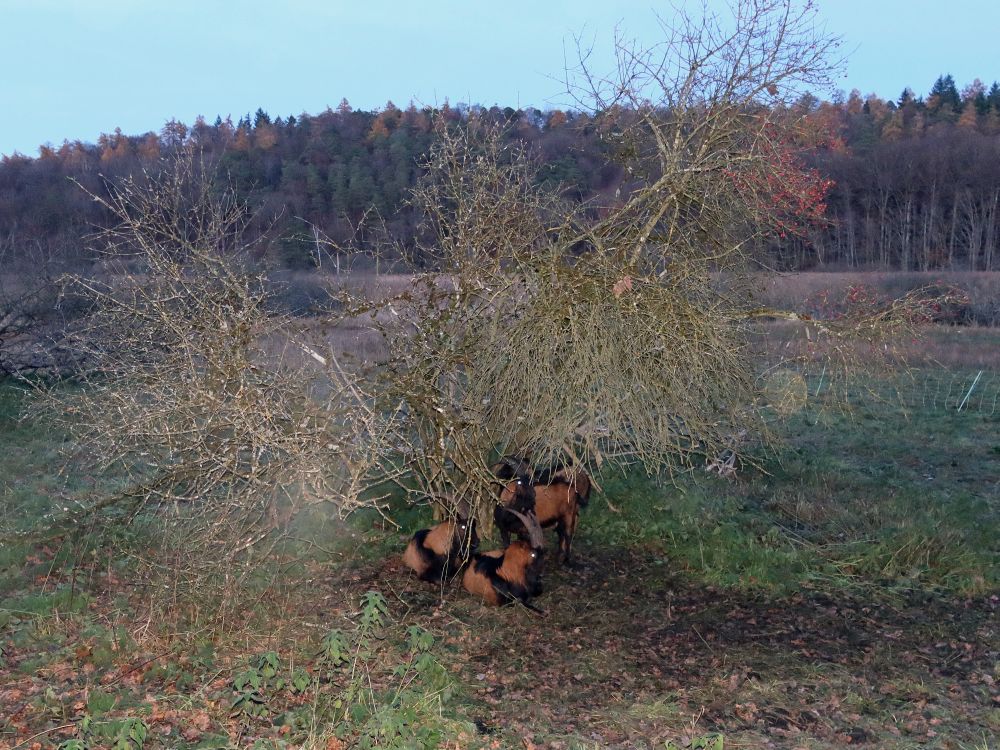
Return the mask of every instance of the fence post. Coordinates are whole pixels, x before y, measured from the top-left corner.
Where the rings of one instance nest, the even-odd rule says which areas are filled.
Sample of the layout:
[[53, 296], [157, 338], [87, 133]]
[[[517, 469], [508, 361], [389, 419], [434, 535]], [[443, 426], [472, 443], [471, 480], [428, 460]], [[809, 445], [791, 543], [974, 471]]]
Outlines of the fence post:
[[984, 371], [980, 370], [973, 381], [969, 389], [964, 398], [957, 408], [957, 411], [960, 412], [967, 402], [971, 395], [975, 387], [982, 375]]

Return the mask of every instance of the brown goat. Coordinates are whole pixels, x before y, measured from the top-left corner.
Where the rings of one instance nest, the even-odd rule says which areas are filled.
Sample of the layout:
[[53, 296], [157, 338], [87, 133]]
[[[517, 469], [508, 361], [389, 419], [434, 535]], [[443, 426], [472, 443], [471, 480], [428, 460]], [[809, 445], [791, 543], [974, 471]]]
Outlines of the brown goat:
[[494, 476], [501, 481], [497, 482], [497, 495], [502, 506], [513, 508], [522, 512], [532, 509], [534, 504], [534, 492], [532, 488], [533, 469], [526, 459], [514, 456], [505, 456], [501, 461], [493, 466], [491, 470]]
[[575, 470], [563, 469], [548, 476], [540, 475], [534, 485], [536, 515], [542, 527], [555, 526], [559, 539], [559, 552], [566, 565], [572, 565], [572, 543], [579, 517], [579, 509], [588, 505], [591, 486], [590, 477], [581, 469]]
[[525, 537], [523, 525], [509, 513], [515, 509], [523, 511], [533, 507], [539, 523], [543, 528], [555, 526], [559, 539], [559, 555], [567, 565], [572, 565], [572, 542], [578, 522], [579, 508], [587, 506], [591, 489], [591, 480], [584, 470], [563, 467], [557, 470], [536, 473], [532, 482], [533, 505], [528, 503], [526, 493], [517, 496], [505, 493], [500, 496], [501, 505], [494, 511], [494, 520], [501, 533], [502, 543], [508, 544], [512, 532]]
[[517, 511], [511, 510], [528, 531], [530, 542], [518, 540], [501, 549], [474, 555], [463, 577], [463, 587], [470, 593], [480, 598], [488, 605], [501, 606], [516, 600], [538, 612], [528, 601], [542, 592], [541, 576], [544, 551], [544, 539], [541, 528], [533, 513], [522, 514]]
[[460, 516], [453, 520], [443, 522], [429, 529], [423, 529], [415, 533], [405, 550], [402, 557], [403, 563], [417, 574], [422, 581], [439, 581], [457, 574], [468, 557], [478, 549], [478, 538], [475, 519]]

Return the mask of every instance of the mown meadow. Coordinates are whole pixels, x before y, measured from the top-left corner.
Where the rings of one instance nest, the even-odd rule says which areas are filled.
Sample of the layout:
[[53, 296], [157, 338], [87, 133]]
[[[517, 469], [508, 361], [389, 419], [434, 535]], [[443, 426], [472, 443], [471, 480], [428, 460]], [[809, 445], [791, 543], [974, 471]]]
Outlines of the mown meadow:
[[[392, 507], [391, 522], [368, 510], [344, 520], [318, 513], [304, 519], [246, 593], [242, 610], [222, 623], [187, 597], [171, 609], [169, 592], [150, 590], [158, 579], [134, 575], [133, 561], [157, 541], [155, 526], [139, 519], [129, 527], [86, 527], [71, 535], [18, 541], [7, 534], [0, 553], [0, 748], [327, 748], [367, 747], [600, 748], [993, 748], [1000, 733], [1000, 409], [990, 398], [970, 399], [961, 411], [945, 399], [928, 399], [927, 382], [944, 382], [941, 371], [917, 369], [900, 389], [867, 387], [844, 408], [810, 380], [803, 407], [774, 421], [778, 445], [730, 478], [698, 471], [661, 482], [640, 474], [604, 475], [581, 519], [575, 568], [548, 565], [540, 616], [521, 608], [486, 609], [455, 586], [441, 589], [415, 580], [397, 561], [410, 533], [431, 522], [427, 507]], [[0, 498], [7, 532], [42, 525], [54, 505], [115, 482], [63, 458], [64, 436], [29, 416], [30, 390], [9, 381], [0, 386]], [[969, 346], [946, 376], [963, 384], [981, 363], [979, 346]], [[978, 339], [943, 327], [933, 339], [954, 348]]]

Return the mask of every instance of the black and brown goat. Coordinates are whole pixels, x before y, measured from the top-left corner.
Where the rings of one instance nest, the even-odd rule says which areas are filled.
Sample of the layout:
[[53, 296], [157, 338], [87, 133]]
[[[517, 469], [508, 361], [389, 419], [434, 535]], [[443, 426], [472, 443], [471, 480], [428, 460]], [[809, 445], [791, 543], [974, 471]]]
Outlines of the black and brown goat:
[[526, 478], [531, 479], [534, 473], [534, 469], [528, 459], [522, 456], [510, 455], [505, 455], [499, 462], [492, 467], [492, 473], [496, 478], [505, 482], [518, 478]]
[[480, 598], [488, 605], [499, 606], [518, 601], [534, 611], [540, 611], [529, 603], [530, 599], [542, 593], [541, 577], [544, 554], [544, 539], [542, 530], [532, 511], [525, 514], [510, 510], [528, 532], [529, 541], [518, 540], [508, 545], [502, 550], [494, 550], [473, 556], [463, 578], [463, 587], [470, 593]]
[[[534, 468], [523, 458], [508, 456], [492, 467], [492, 472], [497, 478], [497, 494], [500, 506], [513, 509], [523, 513], [534, 510], [535, 496], [532, 477]], [[504, 545], [509, 544], [509, 534], [504, 540]], [[521, 523], [512, 518], [512, 522], [516, 524]], [[521, 537], [526, 539], [526, 534]]]
[[519, 497], [512, 494], [501, 494], [500, 503], [494, 513], [494, 520], [501, 534], [501, 542], [508, 545], [512, 532], [525, 539], [526, 532], [520, 520], [508, 511], [515, 510], [523, 511], [532, 507], [542, 528], [555, 526], [559, 539], [559, 556], [568, 565], [572, 565], [572, 543], [579, 517], [579, 509], [588, 505], [591, 488], [590, 478], [583, 469], [572, 467], [559, 467], [548, 471], [533, 472], [532, 489], [534, 500], [532, 505], [526, 504], [527, 493]]
[[403, 553], [402, 559], [404, 564], [415, 572], [422, 581], [440, 581], [452, 578], [459, 572], [465, 562], [478, 548], [479, 539], [476, 530], [476, 520], [471, 518], [468, 506], [461, 506], [455, 518], [441, 523], [429, 529], [423, 529], [416, 532]]

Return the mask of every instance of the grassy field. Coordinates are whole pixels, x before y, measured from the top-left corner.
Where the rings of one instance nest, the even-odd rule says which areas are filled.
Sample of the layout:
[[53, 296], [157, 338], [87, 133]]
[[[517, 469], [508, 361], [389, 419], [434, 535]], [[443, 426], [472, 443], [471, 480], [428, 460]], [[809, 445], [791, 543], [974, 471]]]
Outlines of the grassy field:
[[[601, 748], [996, 748], [1000, 725], [1000, 409], [957, 409], [914, 397], [905, 408], [891, 401], [859, 401], [847, 414], [815, 401], [777, 425], [783, 447], [731, 480], [699, 472], [662, 485], [640, 475], [599, 477], [601, 488], [581, 517], [577, 568], [548, 567], [540, 617], [521, 608], [486, 610], [454, 588], [439, 589], [414, 580], [396, 561], [410, 533], [429, 521], [422, 509], [398, 509], [399, 530], [362, 513], [348, 521], [310, 518], [294, 546], [273, 561], [281, 584], [260, 591], [237, 622], [224, 626], [149, 607], [151, 593], [129, 576], [128, 561], [108, 555], [98, 535], [0, 546], [0, 748], [325, 748], [368, 747]], [[9, 529], [44, 517], [54, 504], [85, 494], [106, 481], [75, 465], [59, 473], [62, 436], [16, 418], [28, 396], [10, 384], [0, 387], [0, 510]], [[131, 546], [155, 543], [138, 532]]]

